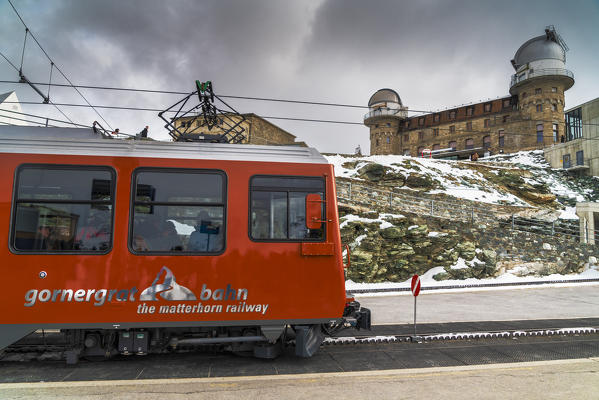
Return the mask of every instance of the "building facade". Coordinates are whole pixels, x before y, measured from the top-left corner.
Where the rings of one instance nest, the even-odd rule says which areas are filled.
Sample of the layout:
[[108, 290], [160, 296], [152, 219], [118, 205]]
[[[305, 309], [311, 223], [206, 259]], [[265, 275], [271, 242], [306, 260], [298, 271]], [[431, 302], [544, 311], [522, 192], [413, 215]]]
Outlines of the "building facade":
[[18, 125], [27, 126], [30, 124], [26, 121], [27, 117], [22, 114], [22, 109], [15, 91], [0, 94], [0, 125]]
[[296, 137], [290, 133], [262, 118], [254, 114], [227, 114], [226, 123], [214, 126], [210, 129], [202, 123], [203, 119], [195, 117], [187, 117], [179, 118], [174, 122], [176, 127], [187, 136], [191, 138], [206, 135], [219, 135], [232, 126], [238, 126], [240, 132], [243, 137], [239, 142], [245, 144], [268, 145], [296, 145], [306, 147], [307, 145], [303, 142], [296, 142]]
[[554, 168], [562, 168], [581, 175], [588, 175], [599, 176], [599, 98], [588, 102], [565, 111], [565, 121], [566, 129], [563, 141], [552, 146], [544, 149], [545, 158], [550, 165]]
[[567, 46], [552, 27], [547, 27], [544, 35], [530, 39], [519, 48], [511, 62], [515, 71], [510, 80], [509, 95], [493, 100], [453, 108], [438, 112], [408, 117], [408, 110], [394, 90], [385, 88], [376, 92], [369, 100], [369, 111], [364, 117], [364, 123], [370, 130], [370, 154], [396, 154], [456, 158], [468, 158], [475, 152], [479, 155], [516, 152], [521, 150], [540, 149], [559, 142], [565, 133], [564, 116], [564, 92], [574, 85], [574, 75], [565, 68]]

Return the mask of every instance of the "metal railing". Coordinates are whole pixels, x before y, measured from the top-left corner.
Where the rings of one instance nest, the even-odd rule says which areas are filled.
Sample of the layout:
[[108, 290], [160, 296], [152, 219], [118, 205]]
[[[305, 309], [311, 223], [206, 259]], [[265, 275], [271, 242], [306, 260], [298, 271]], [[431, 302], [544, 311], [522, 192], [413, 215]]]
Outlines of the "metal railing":
[[407, 107], [403, 107], [399, 109], [395, 109], [384, 107], [386, 108], [380, 108], [370, 111], [364, 115], [364, 121], [371, 118], [376, 117], [388, 116], [401, 118], [406, 119], [408, 115]]
[[574, 80], [574, 77], [572, 72], [566, 69], [552, 68], [547, 68], [545, 69], [538, 69], [530, 70], [517, 74], [512, 75], [510, 84], [510, 88], [518, 83], [531, 78], [543, 76], [556, 76], [554, 75], [562, 76], [566, 76]]
[[[500, 210], [506, 206], [486, 206], [473, 200], [469, 206], [467, 201], [451, 201], [441, 200], [420, 196], [414, 196], [383, 189], [353, 181], [343, 181], [337, 180], [337, 197], [340, 203], [356, 204], [373, 209], [383, 209], [391, 212], [396, 211], [413, 213], [421, 215], [462, 221], [471, 223], [490, 225], [513, 231], [519, 231], [548, 236], [560, 236], [580, 240], [580, 229], [578, 220], [565, 220], [557, 219], [553, 221], [549, 221], [536, 218], [521, 217], [506, 210]], [[588, 231], [588, 236], [593, 236], [599, 241], [599, 230]]]

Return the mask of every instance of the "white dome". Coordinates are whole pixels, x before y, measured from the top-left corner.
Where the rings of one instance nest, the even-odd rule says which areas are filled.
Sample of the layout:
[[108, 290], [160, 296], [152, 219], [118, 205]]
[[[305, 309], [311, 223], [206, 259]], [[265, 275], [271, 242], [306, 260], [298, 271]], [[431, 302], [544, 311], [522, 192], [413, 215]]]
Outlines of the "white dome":
[[542, 35], [529, 40], [518, 49], [512, 61], [515, 69], [516, 69], [525, 64], [535, 61], [549, 59], [558, 60], [565, 63], [566, 58], [565, 49], [558, 43], [546, 35]]

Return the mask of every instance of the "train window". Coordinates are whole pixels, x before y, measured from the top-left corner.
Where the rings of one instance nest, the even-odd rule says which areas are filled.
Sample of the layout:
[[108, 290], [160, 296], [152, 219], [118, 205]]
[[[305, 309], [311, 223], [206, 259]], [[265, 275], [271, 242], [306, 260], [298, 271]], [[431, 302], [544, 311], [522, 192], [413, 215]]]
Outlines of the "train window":
[[211, 254], [223, 252], [225, 244], [225, 222], [226, 176], [222, 171], [206, 170], [140, 168], [135, 171], [133, 179], [134, 186], [132, 193], [134, 194], [131, 230], [129, 244], [132, 251], [139, 254], [170, 253], [179, 254]]
[[[276, 241], [320, 241], [324, 239], [324, 224], [318, 229], [310, 229], [306, 228], [305, 201], [306, 195], [313, 193], [320, 194], [324, 199], [325, 187], [324, 179], [311, 177], [256, 176], [251, 179], [250, 186], [250, 237], [255, 240]], [[323, 202], [322, 211], [323, 219], [325, 215], [325, 208]]]
[[114, 204], [115, 172], [110, 168], [106, 167], [62, 165], [23, 165], [18, 169], [15, 194], [13, 222], [11, 236], [11, 247], [17, 252], [54, 253], [105, 253], [109, 251], [112, 243], [112, 227]]

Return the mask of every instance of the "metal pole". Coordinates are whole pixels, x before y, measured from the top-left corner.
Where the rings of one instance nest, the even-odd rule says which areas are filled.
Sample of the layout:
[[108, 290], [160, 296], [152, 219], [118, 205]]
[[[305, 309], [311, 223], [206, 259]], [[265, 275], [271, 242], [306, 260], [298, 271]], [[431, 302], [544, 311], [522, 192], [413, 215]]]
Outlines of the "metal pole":
[[417, 336], [416, 331], [416, 321], [417, 301], [417, 296], [414, 296], [414, 334], [415, 338]]

